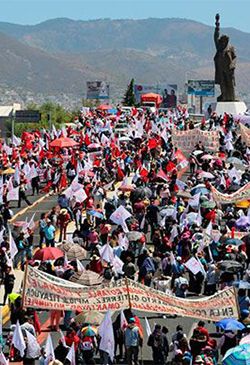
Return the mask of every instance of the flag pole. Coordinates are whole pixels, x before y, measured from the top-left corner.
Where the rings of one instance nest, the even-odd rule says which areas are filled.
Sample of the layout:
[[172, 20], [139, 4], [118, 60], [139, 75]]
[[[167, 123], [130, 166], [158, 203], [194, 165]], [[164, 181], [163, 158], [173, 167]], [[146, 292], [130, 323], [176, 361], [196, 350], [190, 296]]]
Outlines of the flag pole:
[[125, 278], [125, 282], [127, 291], [128, 299], [129, 309], [133, 308], [132, 307], [130, 295], [129, 286], [128, 279], [126, 275]]
[[28, 270], [28, 259], [26, 259], [25, 268], [23, 282], [23, 290], [22, 301], [22, 305], [21, 306], [23, 310], [24, 307], [24, 301], [25, 297], [26, 285]]

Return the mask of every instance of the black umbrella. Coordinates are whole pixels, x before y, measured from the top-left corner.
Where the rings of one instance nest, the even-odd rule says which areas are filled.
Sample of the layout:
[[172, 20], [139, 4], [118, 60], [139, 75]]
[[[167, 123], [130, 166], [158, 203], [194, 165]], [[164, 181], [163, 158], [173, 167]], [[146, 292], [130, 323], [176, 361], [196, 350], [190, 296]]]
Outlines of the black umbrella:
[[242, 268], [242, 264], [236, 261], [232, 260], [226, 260], [219, 263], [218, 266], [222, 271], [231, 273], [235, 273], [241, 270]]
[[150, 198], [153, 194], [151, 190], [147, 187], [140, 187], [142, 188], [138, 188], [131, 192], [130, 197], [131, 201], [135, 201], [139, 199]]

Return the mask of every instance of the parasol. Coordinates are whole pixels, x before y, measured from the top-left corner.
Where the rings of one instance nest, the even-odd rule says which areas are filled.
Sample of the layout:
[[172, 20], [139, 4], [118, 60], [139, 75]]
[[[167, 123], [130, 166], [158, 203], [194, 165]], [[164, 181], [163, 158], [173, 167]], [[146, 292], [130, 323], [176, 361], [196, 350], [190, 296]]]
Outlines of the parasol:
[[78, 143], [72, 139], [67, 137], [61, 137], [54, 140], [50, 143], [50, 147], [58, 147], [60, 148], [73, 147], [78, 145]]
[[227, 351], [222, 361], [222, 365], [250, 365], [250, 345], [248, 344], [243, 344], [230, 349]]
[[104, 318], [104, 314], [98, 311], [94, 311], [90, 310], [91, 311], [83, 312], [82, 312], [75, 317], [75, 322], [82, 324], [96, 325], [100, 325]]
[[64, 256], [64, 255], [63, 251], [56, 247], [45, 247], [47, 248], [40, 249], [34, 253], [33, 260], [47, 261], [48, 260], [55, 260], [59, 258]]
[[78, 273], [75, 273], [70, 279], [70, 281], [75, 282], [82, 285], [88, 286], [101, 285], [103, 281], [103, 277], [96, 273], [90, 270], [86, 270], [86, 271]]
[[87, 256], [87, 251], [77, 243], [65, 242], [67, 243], [64, 243], [59, 246], [58, 246], [63, 252], [67, 254], [67, 258], [70, 260], [76, 260], [76, 259], [80, 260], [80, 261], [85, 259]]

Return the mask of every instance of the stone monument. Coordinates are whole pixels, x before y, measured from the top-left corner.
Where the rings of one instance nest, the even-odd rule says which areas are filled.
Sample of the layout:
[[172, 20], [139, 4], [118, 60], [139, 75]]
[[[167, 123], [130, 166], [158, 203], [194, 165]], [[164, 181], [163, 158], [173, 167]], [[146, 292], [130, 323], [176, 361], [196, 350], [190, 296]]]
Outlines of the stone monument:
[[235, 77], [236, 59], [236, 55], [235, 50], [233, 46], [229, 44], [229, 37], [226, 35], [220, 35], [220, 17], [218, 13], [215, 18], [216, 22], [215, 21], [214, 41], [216, 49], [216, 53], [214, 58], [215, 68], [215, 84], [220, 84], [221, 95], [217, 99], [216, 109], [217, 114], [223, 114], [226, 112], [232, 114], [240, 114], [244, 113], [247, 109], [245, 103], [240, 101], [236, 100], [235, 93]]

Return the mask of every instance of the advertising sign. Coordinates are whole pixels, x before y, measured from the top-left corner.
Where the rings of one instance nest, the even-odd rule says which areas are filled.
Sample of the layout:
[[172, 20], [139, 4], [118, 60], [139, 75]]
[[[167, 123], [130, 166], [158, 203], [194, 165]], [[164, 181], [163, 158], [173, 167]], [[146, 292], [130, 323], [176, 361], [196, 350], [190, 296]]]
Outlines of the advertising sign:
[[40, 122], [41, 118], [41, 114], [39, 111], [33, 110], [17, 110], [15, 114], [15, 122], [18, 123], [36, 123]]
[[214, 80], [188, 80], [188, 89], [187, 91], [188, 95], [203, 96], [214, 96], [215, 94], [215, 84]]
[[87, 82], [87, 99], [109, 99], [109, 84], [108, 84], [104, 81], [89, 81], [91, 82]]
[[160, 94], [163, 98], [162, 108], [163, 107], [165, 108], [176, 107], [177, 103], [177, 85], [175, 84], [171, 84], [163, 83], [161, 84], [151, 84], [153, 85], [147, 84], [135, 84], [134, 87], [134, 91], [137, 104], [138, 103], [140, 103], [141, 95], [149, 93], [153, 93]]

